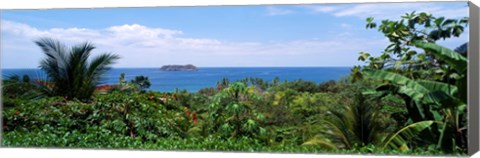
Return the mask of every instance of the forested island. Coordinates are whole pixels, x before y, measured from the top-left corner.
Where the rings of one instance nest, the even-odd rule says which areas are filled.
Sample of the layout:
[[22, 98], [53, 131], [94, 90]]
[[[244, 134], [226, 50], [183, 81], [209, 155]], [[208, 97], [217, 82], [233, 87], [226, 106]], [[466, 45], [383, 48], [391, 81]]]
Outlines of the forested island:
[[197, 67], [191, 64], [186, 64], [188, 65], [165, 65], [160, 68], [160, 70], [165, 71], [197, 71], [198, 69]]

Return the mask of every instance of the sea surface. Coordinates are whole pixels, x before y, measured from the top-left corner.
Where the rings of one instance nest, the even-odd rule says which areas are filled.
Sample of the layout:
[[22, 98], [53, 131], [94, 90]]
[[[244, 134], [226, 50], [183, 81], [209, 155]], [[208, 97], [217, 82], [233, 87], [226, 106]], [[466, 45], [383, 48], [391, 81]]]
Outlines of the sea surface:
[[[313, 81], [319, 83], [330, 80], [337, 80], [350, 74], [350, 67], [227, 67], [219, 68], [221, 67], [200, 67], [198, 71], [162, 71], [158, 68], [114, 68], [108, 71], [102, 80], [102, 84], [118, 84], [121, 72], [125, 73], [126, 80], [128, 81], [132, 80], [135, 76], [143, 75], [148, 77], [151, 83], [151, 87], [147, 90], [170, 92], [174, 91], [178, 88], [180, 90], [185, 89], [191, 92], [195, 92], [202, 88], [211, 87], [216, 87], [217, 81], [221, 81], [224, 77], [229, 79], [231, 81], [239, 80], [248, 77], [256, 77], [261, 78], [267, 81], [270, 81], [277, 77], [282, 81], [286, 80], [291, 81], [299, 79]], [[16, 74], [22, 77], [24, 74], [29, 75], [33, 79], [47, 79], [45, 73], [38, 69], [2, 69], [2, 76], [4, 77]]]

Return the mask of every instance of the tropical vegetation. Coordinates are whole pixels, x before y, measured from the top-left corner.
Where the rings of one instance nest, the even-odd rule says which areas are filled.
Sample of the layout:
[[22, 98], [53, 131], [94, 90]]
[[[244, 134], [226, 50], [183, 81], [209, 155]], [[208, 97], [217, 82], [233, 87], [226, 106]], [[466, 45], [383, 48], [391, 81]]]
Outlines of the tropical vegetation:
[[46, 56], [39, 67], [48, 74], [47, 80], [33, 80], [28, 76], [9, 75], [2, 83], [3, 123], [2, 145], [17, 147], [119, 148], [134, 149], [222, 151], [329, 153], [418, 154], [424, 155], [441, 154], [465, 155], [467, 151], [466, 89], [467, 68], [466, 43], [453, 50], [436, 44], [437, 41], [460, 36], [468, 22], [466, 19], [447, 19], [424, 13], [411, 12], [395, 21], [383, 20], [378, 26], [373, 17], [367, 19], [367, 29], [376, 29], [387, 37], [390, 43], [377, 58], [366, 52], [360, 52], [358, 59], [366, 64], [353, 67], [350, 75], [337, 80], [320, 83], [304, 80], [282, 81], [278, 78], [268, 81], [258, 78], [246, 78], [234, 81], [224, 78], [218, 81], [216, 87], [207, 87], [195, 92], [180, 90], [173, 92], [158, 92], [147, 89], [152, 85], [147, 76], [137, 76], [128, 83], [123, 72], [116, 85], [102, 85], [102, 76], [119, 57], [113, 54], [106, 54], [90, 59], [90, 52], [96, 47], [87, 42], [69, 48], [55, 40], [46, 38], [35, 41]]

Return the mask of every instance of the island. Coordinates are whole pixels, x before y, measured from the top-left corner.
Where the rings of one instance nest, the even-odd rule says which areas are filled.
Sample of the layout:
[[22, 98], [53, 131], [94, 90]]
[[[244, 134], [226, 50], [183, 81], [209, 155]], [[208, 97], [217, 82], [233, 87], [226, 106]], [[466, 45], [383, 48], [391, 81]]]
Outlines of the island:
[[196, 66], [189, 64], [185, 65], [165, 65], [160, 68], [160, 70], [165, 71], [196, 71], [199, 69]]

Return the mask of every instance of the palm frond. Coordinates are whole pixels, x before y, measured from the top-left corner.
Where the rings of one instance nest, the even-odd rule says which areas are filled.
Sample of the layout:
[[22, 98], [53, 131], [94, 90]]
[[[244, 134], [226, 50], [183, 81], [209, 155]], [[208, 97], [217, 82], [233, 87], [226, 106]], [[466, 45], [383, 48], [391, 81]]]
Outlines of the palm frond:
[[421, 132], [431, 126], [431, 125], [435, 122], [430, 120], [428, 121], [423, 121], [414, 123], [407, 126], [401, 129], [389, 137], [384, 144], [383, 148], [390, 148], [399, 150], [403, 152], [411, 149], [408, 146], [408, 142], [412, 139], [419, 135], [420, 133]]
[[119, 58], [120, 60], [120, 56], [114, 54], [108, 53], [104, 54], [103, 54], [92, 59], [91, 63], [89, 64], [88, 69], [86, 74], [87, 78], [88, 78], [92, 80], [88, 82], [94, 83], [98, 83], [99, 82], [101, 78], [100, 77], [110, 69], [109, 65], [111, 65], [115, 63]]
[[311, 145], [318, 146], [322, 147], [326, 149], [333, 150], [337, 149], [337, 146], [333, 143], [329, 141], [325, 138], [320, 135], [317, 135], [311, 139], [307, 141], [302, 144], [303, 146], [307, 146]]
[[82, 100], [88, 100], [91, 95], [92, 95], [102, 76], [109, 68], [108, 66], [115, 63], [115, 61], [119, 59], [119, 56], [111, 54], [103, 54], [95, 58], [89, 63], [89, 59], [92, 51], [96, 48], [91, 42], [85, 42], [74, 46], [69, 49], [57, 40], [49, 38], [43, 38], [34, 42], [41, 47], [46, 57], [40, 62], [40, 67], [48, 76], [48, 80], [54, 84], [54, 86], [50, 88], [44, 88], [47, 95], [59, 95]]

